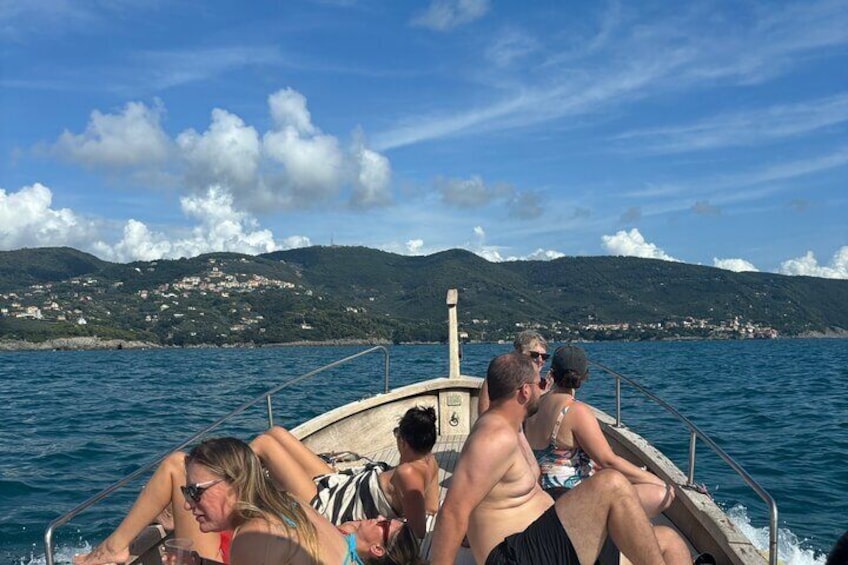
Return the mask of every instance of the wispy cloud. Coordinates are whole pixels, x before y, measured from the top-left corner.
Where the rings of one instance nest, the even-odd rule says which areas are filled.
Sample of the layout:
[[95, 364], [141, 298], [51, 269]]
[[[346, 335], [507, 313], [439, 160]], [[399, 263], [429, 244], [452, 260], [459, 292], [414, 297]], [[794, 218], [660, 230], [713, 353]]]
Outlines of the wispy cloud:
[[484, 16], [489, 9], [489, 0], [431, 0], [430, 4], [424, 12], [417, 15], [412, 19], [412, 25], [427, 28], [438, 31], [447, 31], [474, 21]]
[[[490, 57], [491, 67], [485, 67], [485, 61], [476, 61], [483, 69], [470, 69], [468, 73], [491, 83], [490, 102], [440, 115], [421, 115], [402, 118], [397, 125], [374, 135], [375, 146], [383, 150], [450, 136], [478, 134], [500, 129], [524, 127], [570, 116], [588, 116], [617, 105], [630, 104], [644, 98], [728, 85], [752, 84], [789, 73], [813, 57], [825, 57], [831, 47], [848, 45], [848, 10], [843, 2], [828, 0], [813, 4], [775, 7], [746, 14], [746, 25], [730, 26], [721, 17], [707, 18], [696, 9], [683, 16], [651, 13], [653, 21], [640, 21], [631, 14], [614, 14], [608, 25], [616, 31], [599, 33], [593, 50], [577, 52], [554, 37], [533, 37], [533, 52], [538, 52], [537, 64], [522, 65], [520, 69], [506, 69], [503, 62], [511, 57]], [[784, 136], [825, 126], [830, 121], [845, 121], [839, 117], [829, 117], [801, 103], [797, 106], [772, 108], [781, 123], [761, 129], [759, 136]], [[845, 112], [845, 98], [840, 95], [826, 101], [842, 116]], [[679, 143], [693, 138], [696, 132], [670, 130], [666, 135], [677, 135]], [[741, 116], [729, 116], [724, 119], [739, 128], [745, 127]], [[569, 35], [569, 23], [564, 21], [562, 35]], [[707, 131], [716, 131], [719, 125], [704, 125]]]
[[686, 125], [635, 130], [616, 135], [613, 140], [626, 142], [628, 150], [643, 154], [656, 154], [675, 153], [731, 147], [757, 145], [806, 134], [848, 121], [848, 93], [817, 99], [791, 105], [782, 105], [718, 115]]

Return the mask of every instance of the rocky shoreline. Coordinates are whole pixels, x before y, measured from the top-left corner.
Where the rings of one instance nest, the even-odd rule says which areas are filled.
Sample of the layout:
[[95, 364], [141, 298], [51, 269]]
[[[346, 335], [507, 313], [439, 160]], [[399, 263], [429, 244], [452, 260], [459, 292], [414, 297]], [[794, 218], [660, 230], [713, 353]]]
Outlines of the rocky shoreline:
[[[280, 347], [309, 346], [359, 346], [392, 345], [390, 340], [343, 339], [322, 341], [303, 341], [257, 345], [252, 343], [232, 344], [221, 346], [210, 344], [186, 346], [182, 347], [174, 346], [164, 346], [153, 342], [115, 339], [104, 339], [94, 336], [90, 337], [74, 337], [50, 339], [42, 342], [32, 342], [24, 340], [0, 340], [0, 351], [66, 351], [89, 350], [137, 350], [175, 348], [195, 349], [208, 348], [257, 348]], [[778, 338], [781, 339], [843, 339], [848, 338], [848, 331], [839, 327], [822, 332], [809, 332], [796, 336]], [[670, 342], [704, 338], [669, 338]]]

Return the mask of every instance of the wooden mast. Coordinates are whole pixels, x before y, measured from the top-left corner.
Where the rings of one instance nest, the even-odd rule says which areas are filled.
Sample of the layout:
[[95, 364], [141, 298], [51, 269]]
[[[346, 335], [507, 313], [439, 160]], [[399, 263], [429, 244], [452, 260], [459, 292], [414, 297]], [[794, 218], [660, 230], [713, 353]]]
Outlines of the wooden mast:
[[457, 289], [450, 289], [447, 291], [448, 319], [449, 333], [448, 337], [449, 355], [449, 378], [459, 378], [460, 374], [460, 359], [457, 314], [458, 293]]

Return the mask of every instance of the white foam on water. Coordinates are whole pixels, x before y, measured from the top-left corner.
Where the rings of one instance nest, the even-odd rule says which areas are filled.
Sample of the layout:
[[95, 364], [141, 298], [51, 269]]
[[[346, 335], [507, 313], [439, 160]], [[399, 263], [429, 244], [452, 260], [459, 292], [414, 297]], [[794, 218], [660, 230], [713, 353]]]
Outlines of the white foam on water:
[[[57, 565], [70, 565], [72, 561], [73, 556], [77, 554], [90, 552], [94, 548], [87, 542], [81, 542], [83, 545], [75, 546], [57, 546], [54, 550], [54, 563]], [[35, 546], [29, 556], [23, 556], [13, 563], [16, 565], [46, 565], [46, 558], [43, 552], [43, 547], [39, 547], [37, 554]]]
[[[787, 565], [825, 565], [827, 554], [817, 552], [813, 549], [803, 547], [804, 542], [788, 529], [778, 528], [778, 559], [780, 563]], [[747, 507], [737, 504], [726, 512], [728, 516], [737, 528], [751, 540], [754, 546], [758, 549], [767, 557], [769, 542], [769, 526], [759, 528], [752, 525], [747, 514]]]

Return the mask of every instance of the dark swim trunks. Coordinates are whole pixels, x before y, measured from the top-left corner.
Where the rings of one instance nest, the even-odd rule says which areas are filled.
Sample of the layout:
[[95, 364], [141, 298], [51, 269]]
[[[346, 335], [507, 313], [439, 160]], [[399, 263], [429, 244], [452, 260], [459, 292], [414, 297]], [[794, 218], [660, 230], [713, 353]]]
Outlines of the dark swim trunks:
[[522, 532], [508, 536], [490, 552], [486, 561], [486, 565], [511, 565], [524, 564], [575, 565], [579, 563], [577, 555], [556, 513], [555, 505], [553, 505]]

